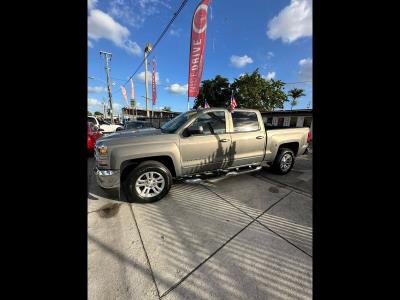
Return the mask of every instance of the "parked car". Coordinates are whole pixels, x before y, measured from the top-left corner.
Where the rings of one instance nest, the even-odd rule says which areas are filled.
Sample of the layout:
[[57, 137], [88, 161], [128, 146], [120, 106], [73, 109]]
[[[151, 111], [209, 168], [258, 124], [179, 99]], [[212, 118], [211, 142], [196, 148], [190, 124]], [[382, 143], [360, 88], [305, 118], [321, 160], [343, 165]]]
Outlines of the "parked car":
[[97, 126], [90, 122], [88, 122], [87, 127], [88, 125], [87, 144], [87, 149], [89, 154], [93, 154], [96, 141], [103, 136], [100, 130]]
[[148, 128], [155, 128], [152, 124], [151, 122], [145, 121], [130, 121], [126, 123], [124, 127], [125, 130], [136, 130]]
[[88, 116], [88, 122], [90, 122], [97, 126], [104, 131], [102, 132], [106, 134], [108, 133], [112, 133], [118, 131], [123, 130], [123, 126], [116, 124], [112, 124], [99, 118], [99, 119], [93, 116]]
[[212, 173], [223, 176], [237, 175], [252, 172], [259, 170], [264, 166], [270, 165], [279, 174], [287, 174], [293, 167], [296, 156], [303, 155], [307, 148], [311, 137], [309, 128], [265, 129], [262, 117], [258, 110], [248, 109], [237, 109], [231, 112], [223, 108], [209, 108], [185, 112], [166, 123], [159, 129], [139, 130], [135, 132], [128, 132], [106, 136], [96, 142], [96, 165], [95, 172], [98, 184], [105, 189], [121, 188], [130, 202], [150, 202], [161, 199], [168, 193], [174, 178], [195, 178], [199, 175]]

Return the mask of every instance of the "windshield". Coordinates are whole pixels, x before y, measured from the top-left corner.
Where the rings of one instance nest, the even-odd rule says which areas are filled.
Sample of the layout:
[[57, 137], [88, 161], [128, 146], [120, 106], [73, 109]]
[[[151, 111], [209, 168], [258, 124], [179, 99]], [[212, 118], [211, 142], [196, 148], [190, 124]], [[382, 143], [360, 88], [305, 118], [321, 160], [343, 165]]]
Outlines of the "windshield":
[[178, 129], [187, 121], [194, 115], [198, 112], [196, 111], [188, 111], [190, 112], [186, 112], [179, 115], [173, 119], [169, 121], [162, 126], [161, 127], [162, 132], [173, 133]]
[[107, 125], [110, 125], [110, 123], [100, 119], [98, 120], [100, 125], [105, 125], [103, 124]]

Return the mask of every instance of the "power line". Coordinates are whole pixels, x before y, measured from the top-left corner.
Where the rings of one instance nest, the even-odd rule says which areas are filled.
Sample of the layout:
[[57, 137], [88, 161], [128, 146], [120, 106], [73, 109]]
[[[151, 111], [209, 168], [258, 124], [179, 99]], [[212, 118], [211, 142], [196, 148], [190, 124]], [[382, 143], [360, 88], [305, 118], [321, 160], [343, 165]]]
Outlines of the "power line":
[[306, 83], [310, 83], [313, 81], [301, 81], [299, 82], [294, 82], [290, 83], [284, 82], [284, 84], [293, 84]]
[[[158, 44], [164, 36], [166, 32], [167, 32], [169, 28], [175, 20], [188, 1], [189, 0], [183, 0], [180, 6], [176, 12], [174, 14], [172, 18], [162, 32], [156, 41], [153, 45], [152, 49], [152, 53], [154, 51]], [[144, 63], [145, 61], [145, 59], [143, 59], [134, 72], [129, 78], [123, 85], [124, 86], [128, 83], [130, 79], [132, 79], [135, 74], [137, 73]]]

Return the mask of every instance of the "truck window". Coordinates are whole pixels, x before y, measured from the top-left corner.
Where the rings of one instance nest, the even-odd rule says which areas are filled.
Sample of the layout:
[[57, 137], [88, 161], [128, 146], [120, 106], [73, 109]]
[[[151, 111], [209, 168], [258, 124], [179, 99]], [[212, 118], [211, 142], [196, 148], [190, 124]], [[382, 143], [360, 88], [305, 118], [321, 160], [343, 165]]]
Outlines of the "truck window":
[[257, 116], [258, 115], [254, 112], [248, 112], [234, 111], [232, 114], [232, 118], [233, 122], [234, 132], [243, 132], [254, 131], [259, 130], [259, 124]]
[[89, 116], [87, 121], [90, 123], [96, 124], [96, 122], [95, 118], [91, 117], [90, 118]]
[[216, 112], [211, 112], [203, 114], [202, 114], [191, 124], [190, 128], [197, 129], [200, 125], [201, 127], [202, 125], [204, 134], [221, 134], [226, 133], [226, 129], [225, 112], [223, 111], [214, 111]]

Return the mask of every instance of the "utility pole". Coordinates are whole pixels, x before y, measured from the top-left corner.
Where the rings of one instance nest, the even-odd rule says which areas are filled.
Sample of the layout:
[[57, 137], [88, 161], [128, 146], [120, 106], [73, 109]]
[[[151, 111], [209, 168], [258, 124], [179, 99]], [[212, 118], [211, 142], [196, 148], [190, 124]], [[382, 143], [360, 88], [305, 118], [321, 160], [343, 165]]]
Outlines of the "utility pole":
[[145, 68], [145, 84], [146, 102], [146, 113], [147, 117], [151, 116], [149, 115], [148, 98], [148, 80], [147, 75], [148, 69], [147, 56], [152, 50], [152, 45], [149, 43], [147, 43], [145, 48], [144, 50]]
[[109, 76], [110, 69], [109, 64], [109, 60], [111, 60], [112, 54], [107, 52], [101, 51], [100, 52], [100, 56], [103, 55], [104, 55], [105, 61], [106, 66], [105, 66], [107, 78], [107, 87], [109, 99], [110, 113], [111, 120], [111, 124], [114, 124], [114, 121], [112, 107], [112, 99], [110, 87], [110, 74]]
[[106, 111], [105, 100], [103, 96], [102, 102], [102, 106], [103, 118], [106, 118]]

